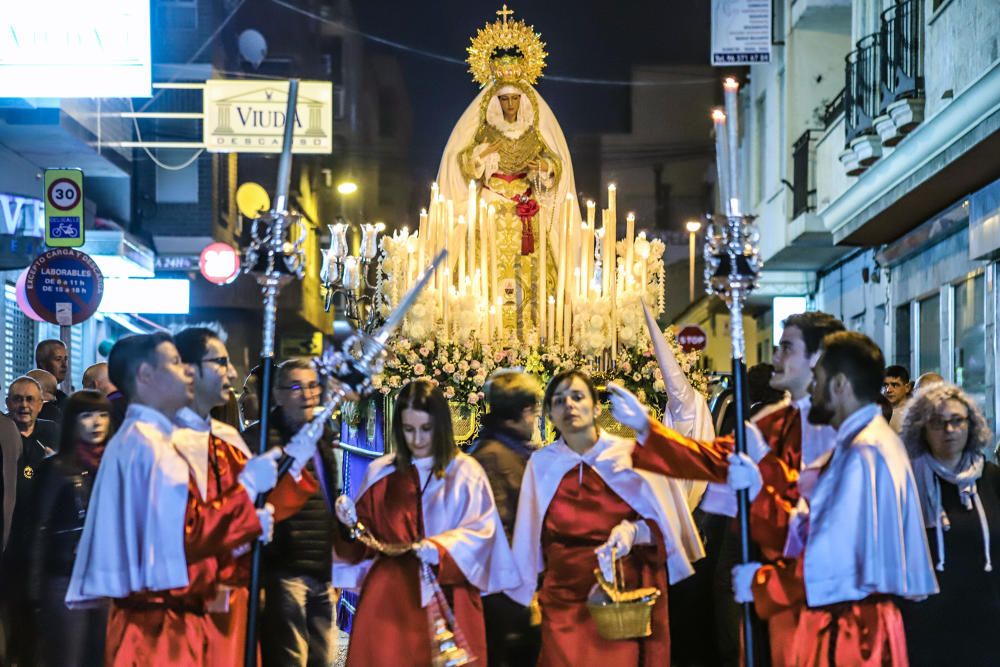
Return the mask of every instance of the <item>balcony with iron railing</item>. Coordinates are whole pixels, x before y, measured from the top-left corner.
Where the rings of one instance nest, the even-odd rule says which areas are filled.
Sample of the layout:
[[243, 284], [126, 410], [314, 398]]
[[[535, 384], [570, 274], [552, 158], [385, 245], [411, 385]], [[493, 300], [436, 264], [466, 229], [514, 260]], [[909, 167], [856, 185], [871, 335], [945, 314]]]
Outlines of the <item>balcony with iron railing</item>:
[[845, 116], [845, 151], [840, 155], [849, 175], [859, 175], [882, 156], [882, 148], [894, 146], [923, 120], [924, 99], [923, 66], [923, 21], [922, 0], [906, 0], [882, 12], [879, 32], [864, 36], [845, 59], [845, 86], [843, 103]]
[[792, 185], [793, 219], [798, 217], [804, 213], [815, 211], [816, 207], [815, 196], [816, 195], [814, 165], [814, 152], [816, 142], [821, 134], [820, 130], [807, 129], [793, 145], [792, 154]]
[[846, 140], [849, 145], [857, 138], [867, 134], [874, 134], [874, 121], [878, 114], [880, 99], [879, 95], [881, 36], [879, 33], [874, 33], [863, 38], [857, 42], [857, 48], [849, 53], [845, 59], [845, 75], [844, 108], [846, 116]]
[[882, 13], [881, 19], [880, 92], [880, 118], [876, 120], [876, 128], [885, 146], [893, 146], [922, 121], [924, 106], [923, 19], [922, 0], [908, 0], [891, 7]]

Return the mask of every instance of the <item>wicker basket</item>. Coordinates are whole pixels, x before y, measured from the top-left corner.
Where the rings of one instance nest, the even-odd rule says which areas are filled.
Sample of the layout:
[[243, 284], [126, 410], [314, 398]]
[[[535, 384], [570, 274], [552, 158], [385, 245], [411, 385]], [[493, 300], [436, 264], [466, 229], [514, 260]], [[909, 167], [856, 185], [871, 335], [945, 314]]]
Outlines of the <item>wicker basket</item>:
[[651, 621], [652, 608], [660, 594], [660, 590], [653, 588], [641, 589], [634, 591], [620, 591], [619, 576], [620, 560], [615, 559], [613, 582], [607, 582], [598, 570], [594, 570], [599, 585], [608, 600], [599, 602], [588, 598], [587, 607], [602, 638], [609, 640], [633, 639], [647, 637], [652, 634]]

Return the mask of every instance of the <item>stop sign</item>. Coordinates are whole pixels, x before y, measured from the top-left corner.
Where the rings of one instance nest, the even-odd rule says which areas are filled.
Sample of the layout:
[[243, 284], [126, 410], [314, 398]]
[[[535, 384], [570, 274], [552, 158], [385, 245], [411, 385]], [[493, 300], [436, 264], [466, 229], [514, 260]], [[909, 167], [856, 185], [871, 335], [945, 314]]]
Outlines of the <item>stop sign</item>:
[[700, 326], [694, 325], [687, 325], [677, 334], [677, 339], [682, 348], [685, 352], [689, 352], [702, 350], [706, 347], [707, 341], [707, 337], [705, 332]]

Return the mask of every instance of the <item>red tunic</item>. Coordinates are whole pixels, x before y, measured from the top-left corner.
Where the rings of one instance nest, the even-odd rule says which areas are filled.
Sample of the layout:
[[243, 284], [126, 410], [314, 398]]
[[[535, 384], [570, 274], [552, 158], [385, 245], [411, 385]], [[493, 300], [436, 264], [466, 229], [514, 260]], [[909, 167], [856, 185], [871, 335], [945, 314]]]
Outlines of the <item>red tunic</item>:
[[[798, 481], [802, 458], [802, 413], [793, 403], [769, 414], [756, 422], [771, 450], [758, 464], [763, 482], [763, 488], [750, 507], [750, 530], [753, 541], [760, 547], [763, 558], [782, 568], [795, 570], [795, 559], [784, 559], [782, 555], [787, 537], [789, 518], [799, 498]], [[794, 639], [804, 601], [774, 611], [767, 621], [773, 667], [789, 667], [795, 665], [793, 651]]]
[[[375, 559], [363, 582], [348, 650], [347, 667], [373, 667], [379, 665], [425, 667], [431, 663], [431, 634], [426, 610], [421, 606], [419, 560], [411, 553], [396, 557], [378, 556], [359, 543], [345, 540], [337, 531], [335, 546], [338, 556], [345, 560], [356, 563], [369, 558]], [[384, 543], [413, 543], [425, 538], [421, 505], [421, 496], [418, 470], [412, 465], [405, 471], [396, 470], [376, 482], [355, 503], [359, 521]], [[486, 664], [486, 642], [480, 591], [467, 580], [448, 552], [439, 546], [440, 563], [437, 567], [437, 578], [454, 613], [456, 621], [473, 655], [479, 657], [481, 666]]]
[[764, 566], [758, 571], [753, 584], [755, 606], [760, 617], [769, 618], [794, 610], [798, 617], [798, 624], [787, 638], [788, 644], [781, 654], [786, 664], [800, 667], [908, 667], [908, 659], [903, 620], [897, 605], [888, 596], [871, 596], [862, 600], [812, 608], [806, 607], [802, 560], [798, 559], [791, 567], [786, 561]]
[[802, 463], [802, 413], [795, 405], [789, 405], [766, 416], [756, 422], [772, 450], [758, 463], [765, 486], [751, 505], [751, 534], [765, 558], [771, 561], [759, 570], [753, 584], [755, 607], [759, 615], [768, 622], [773, 667], [834, 667], [840, 665], [871, 667], [886, 665], [900, 667], [907, 664], [905, 638], [900, 611], [890, 599], [877, 596], [858, 601], [811, 609], [806, 607], [802, 560], [782, 557], [792, 511], [799, 499], [798, 481]]
[[[236, 556], [233, 551], [248, 544], [262, 532], [253, 503], [237, 478], [247, 457], [237, 448], [214, 436], [210, 436], [210, 457], [216, 465], [209, 466], [206, 496], [203, 500], [192, 475], [189, 479], [184, 535], [189, 583], [184, 588], [138, 593], [112, 601], [106, 637], [105, 664], [116, 667], [193, 667], [242, 664], [246, 618], [249, 560], [246, 555]], [[319, 487], [314, 479], [304, 471], [299, 483], [284, 476], [267, 500], [275, 507], [275, 520], [293, 515]], [[229, 613], [209, 613], [207, 607], [220, 591], [220, 585], [231, 588]]]
[[[653, 545], [636, 546], [622, 562], [627, 589], [656, 586], [662, 594], [652, 609], [652, 636], [634, 640], [606, 640], [601, 637], [586, 607], [586, 600], [595, 582], [594, 570], [598, 567], [595, 549], [606, 541], [611, 530], [623, 520], [636, 521], [643, 518], [608, 486], [592, 468], [582, 464], [573, 468], [563, 477], [546, 511], [541, 538], [545, 567], [539, 592], [539, 601], [542, 608], [542, 646], [538, 667], [572, 667], [590, 665], [658, 667], [669, 664], [670, 648], [667, 596], [666, 555], [662, 536], [653, 521], [647, 521], [653, 537]], [[726, 477], [726, 452], [710, 443], [701, 443], [685, 438], [671, 429], [655, 424], [645, 444], [634, 448], [632, 457], [633, 467], [673, 477], [723, 482]]]

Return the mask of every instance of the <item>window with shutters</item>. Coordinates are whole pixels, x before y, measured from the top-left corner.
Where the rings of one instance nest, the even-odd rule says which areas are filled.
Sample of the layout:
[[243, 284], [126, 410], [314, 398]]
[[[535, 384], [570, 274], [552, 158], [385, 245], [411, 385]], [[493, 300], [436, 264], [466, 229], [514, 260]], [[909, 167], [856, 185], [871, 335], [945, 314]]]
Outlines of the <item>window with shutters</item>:
[[34, 367], [34, 322], [24, 315], [17, 303], [15, 283], [5, 281], [4, 288], [4, 300], [3, 317], [4, 335], [3, 348], [4, 392], [12, 381]]

